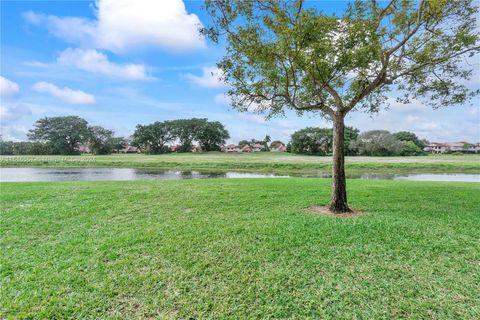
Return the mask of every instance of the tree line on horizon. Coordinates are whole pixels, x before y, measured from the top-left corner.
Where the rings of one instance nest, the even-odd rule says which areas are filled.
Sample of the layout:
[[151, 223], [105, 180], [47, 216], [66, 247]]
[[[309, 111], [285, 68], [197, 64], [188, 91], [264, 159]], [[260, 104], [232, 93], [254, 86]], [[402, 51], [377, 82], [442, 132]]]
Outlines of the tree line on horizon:
[[[427, 154], [423, 150], [429, 142], [427, 140], [418, 138], [414, 132], [402, 131], [393, 134], [386, 130], [373, 130], [360, 133], [359, 130], [353, 127], [345, 127], [344, 134], [344, 154], [351, 156], [359, 155], [366, 156], [414, 156]], [[291, 140], [287, 149], [294, 153], [325, 156], [333, 154], [333, 142], [334, 140], [332, 128], [325, 128], [309, 127], [297, 131], [291, 136]]]
[[198, 145], [202, 151], [220, 151], [221, 147], [230, 136], [223, 124], [217, 121], [208, 121], [208, 119], [191, 118], [193, 119], [183, 119], [164, 121], [158, 121], [148, 125], [137, 125], [136, 129], [132, 137], [132, 145], [139, 148], [143, 153], [156, 154], [170, 152], [169, 144], [176, 143], [176, 152], [190, 152], [194, 147], [194, 143]]
[[197, 143], [203, 151], [219, 151], [221, 146], [230, 136], [223, 124], [217, 121], [210, 121], [204, 118], [181, 119], [162, 122], [158, 121], [147, 125], [137, 125], [134, 134], [129, 138], [114, 136], [114, 131], [98, 126], [90, 126], [86, 120], [76, 116], [65, 116], [61, 117], [46, 117], [38, 120], [27, 134], [29, 141], [14, 142], [0, 140], [0, 154], [5, 155], [77, 155], [81, 153], [81, 146], [87, 146], [91, 154], [102, 155], [118, 152], [129, 145], [136, 146], [142, 153], [155, 154], [169, 152], [169, 144], [178, 143], [178, 152], [190, 152], [193, 147], [193, 143]]
[[[137, 147], [142, 153], [151, 154], [158, 154], [172, 152], [190, 152], [197, 146], [203, 151], [220, 151], [226, 140], [230, 138], [229, 132], [222, 123], [202, 118], [183, 119], [163, 121], [159, 121], [146, 125], [137, 125], [134, 133], [130, 138], [116, 137], [113, 131], [99, 126], [90, 126], [86, 120], [76, 116], [66, 116], [62, 117], [47, 117], [38, 120], [28, 134], [29, 141], [16, 142], [10, 141], [0, 141], [0, 155], [73, 155], [81, 153], [80, 146], [88, 145], [90, 153], [98, 155], [117, 153], [129, 145]], [[429, 141], [419, 139], [414, 132], [401, 131], [393, 134], [385, 130], [377, 130], [362, 132], [353, 127], [346, 127], [344, 134], [346, 155], [385, 156], [401, 156], [422, 155], [426, 153], [422, 149], [427, 145]], [[331, 155], [333, 150], [333, 128], [308, 127], [292, 133], [290, 142], [286, 143], [279, 140], [271, 141], [270, 135], [266, 135], [263, 140], [253, 139], [239, 141], [239, 146], [259, 144], [264, 146], [264, 151], [269, 151], [270, 147], [285, 144], [288, 152], [320, 156]], [[170, 149], [175, 143], [175, 150]]]

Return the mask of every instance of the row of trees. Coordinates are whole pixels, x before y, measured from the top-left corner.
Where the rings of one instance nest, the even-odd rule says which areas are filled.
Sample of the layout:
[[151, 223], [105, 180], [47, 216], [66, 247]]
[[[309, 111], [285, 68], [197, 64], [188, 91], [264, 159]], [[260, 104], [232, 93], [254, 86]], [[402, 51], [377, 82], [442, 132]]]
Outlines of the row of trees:
[[155, 154], [169, 152], [169, 144], [178, 143], [176, 152], [191, 152], [194, 143], [198, 144], [202, 151], [219, 151], [221, 147], [230, 136], [223, 124], [217, 121], [209, 121], [205, 119], [191, 118], [193, 119], [183, 119], [167, 121], [162, 122], [158, 121], [148, 125], [137, 125], [133, 138], [132, 144], [145, 153]]
[[[19, 155], [78, 154], [82, 151], [80, 145], [88, 146], [90, 152], [97, 155], [118, 152], [127, 145], [127, 140], [122, 137], [115, 137], [112, 131], [99, 126], [89, 126], [87, 121], [77, 116], [45, 118], [38, 120], [28, 134], [30, 141], [22, 142], [0, 141], [0, 154], [9, 155]], [[138, 125], [132, 137], [131, 145], [139, 148], [141, 152], [153, 154], [171, 152], [170, 145], [176, 144], [176, 152], [191, 152], [194, 144], [199, 146], [202, 151], [219, 151], [221, 147], [230, 136], [222, 123], [205, 119], [194, 118], [166, 121], [158, 121], [148, 125]], [[376, 130], [360, 133], [358, 129], [351, 127], [345, 127], [344, 134], [344, 151], [345, 155], [389, 156], [400, 155], [404, 156], [424, 154], [423, 149], [428, 142], [420, 139], [414, 133], [404, 131], [393, 134], [384, 130]], [[332, 154], [334, 145], [334, 137], [332, 128], [324, 128], [308, 127], [295, 132], [291, 137], [291, 142], [287, 145], [288, 151], [301, 154], [322, 155]], [[240, 146], [256, 144], [263, 145], [265, 152], [269, 150], [270, 136], [266, 135], [263, 140], [252, 139], [239, 141]], [[277, 140], [272, 142], [270, 146], [275, 146], [283, 142]]]
[[22, 141], [18, 142], [10, 141], [6, 141], [0, 140], [0, 155], [46, 155], [55, 154], [54, 149], [48, 144], [38, 142]]
[[[415, 133], [404, 131], [398, 132], [393, 134], [385, 130], [376, 130], [360, 133], [358, 129], [351, 127], [345, 127], [344, 134], [344, 155], [386, 156], [392, 156], [399, 155], [404, 156], [424, 154], [423, 148], [429, 143], [425, 140], [420, 140]], [[294, 153], [317, 155], [328, 155], [333, 153], [333, 130], [330, 128], [321, 128], [309, 127], [298, 131], [291, 135], [291, 140], [288, 150]]]
[[407, 156], [423, 155], [426, 153], [423, 150], [428, 143], [428, 141], [419, 139], [414, 133], [405, 131], [399, 132], [393, 134], [385, 130], [372, 130], [360, 134], [357, 139], [350, 143], [349, 147], [354, 150], [360, 155], [371, 156], [396, 156], [394, 155]]
[[[128, 142], [124, 137], [115, 137], [113, 131], [99, 126], [90, 126], [86, 120], [76, 116], [65, 116], [63, 117], [48, 117], [38, 120], [28, 134], [29, 141], [25, 142], [0, 141], [0, 155], [53, 155], [57, 154], [68, 155], [78, 154], [83, 151], [81, 147], [86, 146], [93, 155], [107, 154], [118, 152], [126, 146]], [[194, 142], [199, 144], [203, 151], [211, 151], [220, 150], [220, 146], [230, 137], [228, 132], [219, 121], [210, 122], [206, 119], [193, 118], [151, 123], [147, 125], [137, 125], [131, 145], [138, 147], [144, 153], [161, 153], [169, 151], [168, 144], [179, 143], [178, 152], [191, 152]]]
[[76, 116], [64, 116], [60, 117], [46, 117], [37, 121], [27, 135], [30, 141], [24, 142], [0, 141], [0, 154], [9, 155], [71, 155], [81, 153], [80, 145], [86, 145], [93, 154], [108, 154], [123, 148], [126, 140], [122, 137], [114, 137], [113, 131], [99, 126], [90, 126], [86, 120]]
[[[288, 150], [294, 153], [317, 155], [324, 155], [331, 154], [333, 149], [333, 130], [329, 128], [308, 127], [295, 132], [291, 137], [291, 141]], [[357, 138], [359, 133], [358, 129], [351, 127], [346, 127], [344, 132], [345, 142], [346, 140], [344, 153], [351, 156], [356, 154], [355, 150], [349, 148], [349, 144]]]

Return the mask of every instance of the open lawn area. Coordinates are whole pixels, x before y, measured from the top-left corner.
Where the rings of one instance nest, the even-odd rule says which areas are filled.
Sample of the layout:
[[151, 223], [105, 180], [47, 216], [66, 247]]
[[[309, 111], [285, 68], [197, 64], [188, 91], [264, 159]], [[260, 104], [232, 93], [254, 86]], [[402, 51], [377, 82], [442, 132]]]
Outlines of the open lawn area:
[[[80, 156], [0, 156], [0, 167], [30, 167], [34, 166], [57, 167], [118, 167], [141, 168], [153, 168], [175, 170], [224, 171], [229, 170], [244, 171], [309, 174], [331, 173], [332, 157], [324, 157], [300, 155], [288, 153], [265, 152], [251, 153], [231, 153], [209, 152], [207, 153], [176, 153], [160, 155], [128, 154], [119, 154], [103, 156], [84, 155]], [[472, 173], [480, 173], [480, 155], [430, 155], [428, 156], [404, 157], [346, 157], [346, 173], [369, 172], [419, 173], [424, 172], [433, 173], [437, 172]]]
[[[364, 212], [363, 217], [339, 218], [316, 215], [307, 211], [309, 206], [327, 203], [330, 195], [330, 179], [263, 179], [106, 182], [44, 183], [1, 183], [1, 275], [0, 318], [61, 319], [71, 318], [110, 319], [158, 318], [235, 319], [256, 318], [375, 319], [409, 318], [416, 319], [480, 319], [480, 183], [455, 183], [351, 180], [348, 185], [351, 206]], [[171, 155], [159, 157], [133, 156], [129, 159], [187, 159], [188, 156]]]

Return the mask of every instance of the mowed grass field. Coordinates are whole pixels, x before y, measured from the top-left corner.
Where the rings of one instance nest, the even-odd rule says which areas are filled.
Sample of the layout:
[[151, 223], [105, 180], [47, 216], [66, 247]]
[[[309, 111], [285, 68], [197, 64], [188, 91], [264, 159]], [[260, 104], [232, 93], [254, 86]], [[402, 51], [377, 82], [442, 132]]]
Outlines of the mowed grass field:
[[287, 179], [214, 179], [210, 180], [48, 183], [1, 183], [1, 275], [0, 318], [57, 319], [81, 318], [96, 319], [254, 319], [262, 318], [337, 319], [480, 319], [480, 183], [461, 183], [351, 180], [348, 185], [351, 206], [367, 214], [352, 218], [337, 218], [312, 214], [306, 210], [309, 206], [329, 203], [330, 179]]
[[[265, 152], [251, 153], [231, 153], [210, 152], [206, 153], [177, 153], [158, 155], [130, 154], [118, 154], [102, 156], [83, 155], [79, 156], [0, 156], [0, 167], [30, 167], [34, 166], [57, 167], [113, 167], [150, 168], [182, 170], [217, 171], [225, 171], [230, 170], [239, 171], [291, 173], [327, 173], [331, 171], [332, 157], [324, 157], [300, 155], [288, 153]], [[423, 172], [434, 173], [438, 172], [475, 173], [480, 172], [480, 155], [430, 155], [426, 156], [406, 157], [346, 157], [346, 173], [369, 172], [376, 172], [419, 173]]]

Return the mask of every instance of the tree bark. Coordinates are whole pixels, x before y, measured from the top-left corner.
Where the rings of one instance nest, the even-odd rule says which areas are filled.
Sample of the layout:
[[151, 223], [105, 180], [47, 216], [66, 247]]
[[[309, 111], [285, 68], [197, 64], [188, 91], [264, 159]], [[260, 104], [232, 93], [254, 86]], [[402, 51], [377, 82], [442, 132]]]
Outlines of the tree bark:
[[333, 157], [332, 180], [332, 194], [330, 207], [330, 211], [337, 213], [343, 213], [350, 212], [347, 202], [346, 181], [344, 165], [344, 114], [338, 114], [334, 117], [333, 140]]

